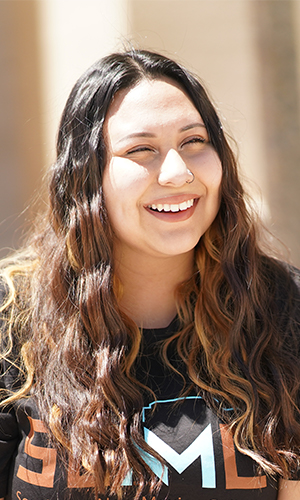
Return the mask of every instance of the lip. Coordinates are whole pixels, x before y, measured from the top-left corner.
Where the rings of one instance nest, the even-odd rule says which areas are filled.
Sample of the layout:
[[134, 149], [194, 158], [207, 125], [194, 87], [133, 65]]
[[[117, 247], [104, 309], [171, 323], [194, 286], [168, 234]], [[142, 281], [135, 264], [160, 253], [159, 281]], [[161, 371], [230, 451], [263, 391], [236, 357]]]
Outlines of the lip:
[[179, 204], [185, 202], [189, 200], [194, 199], [195, 201], [199, 199], [199, 194], [191, 193], [187, 193], [185, 194], [176, 195], [172, 196], [168, 196], [157, 199], [152, 200], [148, 203], [144, 204], [145, 208], [151, 205], [156, 204], [154, 205], [161, 204]]
[[[160, 212], [152, 210], [148, 206], [144, 207], [148, 213], [162, 221], [169, 222], [181, 222], [189, 219], [193, 214], [195, 210], [199, 200], [199, 196], [195, 199], [194, 197], [194, 202], [193, 206], [182, 211], [176, 212]], [[186, 200], [191, 199], [191, 194], [190, 197], [186, 198], [181, 201], [176, 203], [181, 203]], [[164, 203], [169, 203], [171, 202], [164, 201]], [[155, 203], [159, 203], [159, 201], [155, 201]], [[174, 198], [172, 198], [174, 204]]]

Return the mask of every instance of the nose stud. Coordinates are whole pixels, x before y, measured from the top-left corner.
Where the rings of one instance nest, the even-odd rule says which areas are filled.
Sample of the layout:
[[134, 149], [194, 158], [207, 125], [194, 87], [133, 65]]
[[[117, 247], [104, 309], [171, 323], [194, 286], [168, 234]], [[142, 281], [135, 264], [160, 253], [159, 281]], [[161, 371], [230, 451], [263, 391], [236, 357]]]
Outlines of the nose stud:
[[195, 177], [193, 173], [188, 169], [187, 168], [187, 173], [193, 177], [191, 179], [186, 181], [186, 183], [190, 184], [191, 183], [194, 181]]

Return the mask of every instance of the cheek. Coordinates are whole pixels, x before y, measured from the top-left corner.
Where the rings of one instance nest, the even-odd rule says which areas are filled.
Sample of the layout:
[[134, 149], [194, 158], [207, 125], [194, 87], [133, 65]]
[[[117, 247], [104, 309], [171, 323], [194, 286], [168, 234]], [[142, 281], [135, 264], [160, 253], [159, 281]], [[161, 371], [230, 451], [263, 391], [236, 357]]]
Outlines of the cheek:
[[221, 162], [217, 154], [213, 150], [209, 150], [201, 157], [201, 161], [195, 162], [194, 172], [197, 172], [197, 176], [199, 180], [205, 187], [207, 191], [207, 194], [219, 194], [221, 186], [223, 172]]
[[109, 191], [119, 195], [123, 192], [126, 193], [139, 190], [137, 189], [143, 184], [144, 184], [148, 176], [146, 169], [140, 165], [129, 160], [115, 157], [111, 159], [107, 166], [105, 167], [103, 183], [104, 194]]
[[136, 209], [139, 204], [139, 201], [145, 190], [147, 185], [148, 174], [146, 170], [141, 166], [123, 158], [114, 157], [109, 161], [104, 170], [103, 183], [103, 191], [107, 210], [111, 225], [117, 233], [129, 219], [132, 220], [136, 217], [137, 213]]

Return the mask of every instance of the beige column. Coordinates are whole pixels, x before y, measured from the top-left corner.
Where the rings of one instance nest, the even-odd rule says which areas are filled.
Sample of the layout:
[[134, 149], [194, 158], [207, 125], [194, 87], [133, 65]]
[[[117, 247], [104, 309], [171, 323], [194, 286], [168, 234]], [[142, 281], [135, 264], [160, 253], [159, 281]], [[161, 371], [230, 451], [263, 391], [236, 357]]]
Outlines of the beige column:
[[22, 212], [32, 199], [39, 197], [42, 175], [55, 158], [55, 139], [60, 115], [69, 92], [75, 81], [88, 66], [108, 52], [122, 47], [127, 31], [127, 0], [0, 0], [0, 7], [0, 169], [0, 258], [8, 253], [9, 249], [18, 247], [21, 241], [20, 236], [31, 222], [26, 225], [26, 219], [30, 219], [31, 211]]
[[39, 0], [38, 5], [39, 25], [42, 77], [43, 105], [43, 126], [46, 160], [47, 165], [53, 161], [55, 154], [55, 139], [60, 116], [69, 93], [79, 76], [94, 62], [113, 50], [121, 49], [126, 38], [127, 26], [127, 0]]
[[300, 10], [297, 2], [287, 0], [274, 2], [264, 1], [253, 1], [251, 5], [253, 12], [253, 20], [256, 30], [257, 57], [259, 65], [260, 101], [263, 114], [263, 135], [266, 161], [265, 166], [268, 182], [266, 188], [266, 194], [269, 202], [272, 215], [272, 224], [271, 228], [275, 233], [288, 247], [293, 261], [300, 266], [300, 226], [299, 222], [300, 208], [300, 138], [299, 73], [299, 40], [298, 35]]
[[18, 246], [26, 221], [30, 214], [26, 209], [30, 200], [35, 197], [43, 161], [41, 129], [40, 124], [41, 112], [40, 76], [38, 56], [36, 4], [32, 1], [5, 1], [0, 1], [0, 64], [1, 68], [0, 89], [0, 257], [4, 256], [10, 248]]

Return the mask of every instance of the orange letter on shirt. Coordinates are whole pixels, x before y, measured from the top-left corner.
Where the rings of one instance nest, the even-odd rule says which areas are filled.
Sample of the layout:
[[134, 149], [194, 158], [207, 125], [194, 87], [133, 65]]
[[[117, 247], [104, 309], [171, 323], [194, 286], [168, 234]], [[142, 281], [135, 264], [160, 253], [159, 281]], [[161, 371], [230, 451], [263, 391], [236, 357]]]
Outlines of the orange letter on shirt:
[[224, 463], [225, 469], [226, 485], [226, 489], [256, 489], [265, 488], [267, 485], [266, 476], [242, 477], [238, 476], [237, 469], [235, 452], [233, 439], [229, 430], [226, 425], [220, 423], [220, 427], [223, 449]]
[[56, 459], [57, 453], [55, 449], [43, 447], [39, 447], [32, 444], [32, 440], [35, 432], [42, 433], [49, 433], [41, 420], [33, 419], [28, 416], [30, 424], [30, 432], [25, 441], [24, 452], [31, 457], [38, 459], [42, 461], [42, 472], [40, 473], [34, 472], [27, 469], [20, 465], [17, 473], [17, 477], [26, 482], [33, 485], [44, 487], [52, 488], [54, 483], [54, 477], [56, 465]]
[[68, 488], [83, 488], [94, 487], [94, 482], [91, 476], [84, 474], [80, 475], [79, 471], [75, 469], [73, 460], [71, 458], [69, 462], [68, 476], [68, 480], [67, 484]]

